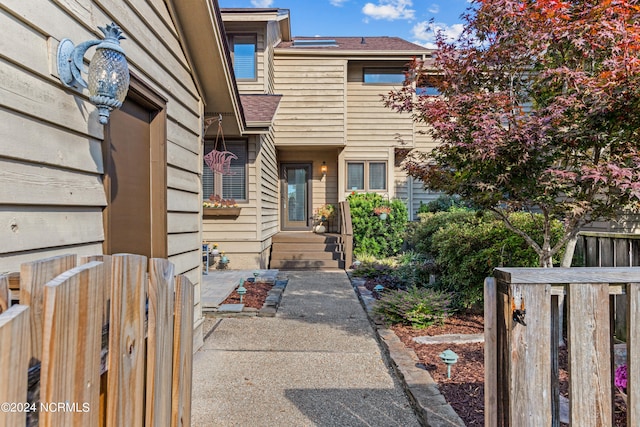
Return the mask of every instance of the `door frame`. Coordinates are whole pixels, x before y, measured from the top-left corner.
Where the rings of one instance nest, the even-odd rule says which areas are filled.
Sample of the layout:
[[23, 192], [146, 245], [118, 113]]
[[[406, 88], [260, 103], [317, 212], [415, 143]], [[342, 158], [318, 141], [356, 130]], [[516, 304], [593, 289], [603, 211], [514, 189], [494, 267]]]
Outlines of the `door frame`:
[[[137, 103], [150, 111], [149, 134], [150, 160], [150, 172], [151, 246], [151, 257], [162, 258], [168, 258], [167, 189], [167, 118], [166, 108], [167, 100], [140, 79], [134, 73], [130, 72], [130, 85], [127, 98]], [[110, 139], [111, 141], [110, 125], [106, 125], [104, 132], [103, 151], [104, 171], [103, 180], [107, 204], [103, 212], [103, 222], [105, 235], [103, 245], [103, 253], [112, 254], [109, 238], [111, 194], [111, 181], [107, 170], [107, 166], [111, 160]]]
[[[290, 162], [281, 162], [279, 167], [280, 173], [280, 192], [281, 196], [280, 211], [280, 226], [282, 231], [310, 231], [313, 226], [312, 220], [313, 192], [313, 161], [292, 161]], [[286, 167], [293, 167], [291, 166], [305, 167], [307, 170], [307, 178], [306, 182], [307, 188], [307, 211], [308, 213], [305, 227], [292, 227], [286, 225], [287, 205], [285, 202], [288, 192], [287, 180], [284, 171]]]

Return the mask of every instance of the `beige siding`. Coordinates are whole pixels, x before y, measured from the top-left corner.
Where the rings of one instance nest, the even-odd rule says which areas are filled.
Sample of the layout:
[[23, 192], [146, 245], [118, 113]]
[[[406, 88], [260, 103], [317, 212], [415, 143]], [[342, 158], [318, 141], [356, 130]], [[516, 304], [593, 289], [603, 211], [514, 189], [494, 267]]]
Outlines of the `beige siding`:
[[279, 200], [278, 195], [279, 188], [277, 155], [273, 138], [273, 132], [261, 137], [262, 141], [259, 158], [259, 162], [260, 166], [257, 172], [259, 176], [261, 202], [259, 223], [261, 224], [261, 233], [260, 240], [264, 241], [277, 233], [279, 228], [278, 217], [278, 210]]
[[275, 94], [275, 83], [274, 60], [274, 48], [281, 40], [280, 27], [277, 22], [269, 22], [267, 26], [267, 39], [264, 54], [265, 80], [265, 92], [269, 94]]
[[283, 95], [275, 122], [276, 146], [295, 146], [324, 145], [343, 146], [345, 142], [345, 110], [346, 90], [345, 83], [346, 59], [321, 59], [294, 57], [275, 57], [275, 92]]
[[101, 253], [104, 236], [102, 213], [106, 200], [102, 180], [104, 169], [102, 156], [103, 128], [97, 121], [95, 107], [88, 103], [88, 91], [64, 88], [57, 77], [55, 54], [60, 39], [69, 37], [75, 44], [103, 36], [96, 27], [115, 21], [121, 26], [126, 36], [122, 43], [132, 72], [151, 89], [167, 100], [167, 159], [168, 247], [170, 259], [176, 263], [177, 273], [188, 273], [199, 287], [200, 249], [200, 210], [201, 192], [199, 184], [202, 103], [171, 17], [163, 0], [61, 0], [41, 1], [3, 0], [0, 12], [0, 25], [4, 35], [0, 40], [0, 209], [1, 223], [6, 225], [0, 231], [0, 271], [16, 271], [21, 262], [66, 252], [84, 255]]

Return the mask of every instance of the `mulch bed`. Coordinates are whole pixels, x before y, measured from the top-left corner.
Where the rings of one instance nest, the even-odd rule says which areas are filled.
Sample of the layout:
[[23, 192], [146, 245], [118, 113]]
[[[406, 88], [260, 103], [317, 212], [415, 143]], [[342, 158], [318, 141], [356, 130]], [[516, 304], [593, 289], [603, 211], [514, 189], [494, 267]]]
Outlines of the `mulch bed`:
[[[420, 336], [432, 336], [446, 334], [474, 334], [483, 333], [483, 317], [479, 315], [455, 315], [449, 318], [441, 325], [437, 324], [423, 329], [416, 329], [409, 326], [397, 325], [391, 327], [406, 346], [413, 349], [425, 368], [439, 385], [440, 390], [447, 401], [463, 420], [467, 426], [484, 426], [484, 343], [460, 344], [419, 344], [411, 339]], [[448, 349], [454, 351], [459, 357], [458, 361], [451, 369], [451, 379], [447, 378], [447, 367], [440, 359], [439, 354]]]
[[[242, 302], [246, 307], [260, 309], [262, 308], [268, 293], [273, 286], [273, 283], [268, 283], [259, 281], [255, 283], [252, 281], [245, 281], [243, 286], [247, 289], [246, 293], [243, 297]], [[236, 288], [221, 304], [240, 304], [240, 295], [238, 294]]]

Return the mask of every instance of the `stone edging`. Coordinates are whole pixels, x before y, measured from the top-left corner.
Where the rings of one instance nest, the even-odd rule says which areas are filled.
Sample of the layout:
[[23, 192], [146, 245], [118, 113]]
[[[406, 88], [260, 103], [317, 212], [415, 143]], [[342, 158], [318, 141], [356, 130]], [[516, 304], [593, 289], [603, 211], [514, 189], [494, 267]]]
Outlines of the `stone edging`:
[[349, 275], [352, 284], [373, 326], [381, 346], [391, 362], [391, 366], [400, 380], [422, 425], [430, 427], [465, 427], [464, 422], [446, 401], [440, 392], [437, 384], [426, 370], [418, 367], [419, 360], [413, 349], [406, 347], [393, 331], [384, 327], [373, 315], [371, 311], [374, 300], [371, 292], [364, 285], [364, 280]]

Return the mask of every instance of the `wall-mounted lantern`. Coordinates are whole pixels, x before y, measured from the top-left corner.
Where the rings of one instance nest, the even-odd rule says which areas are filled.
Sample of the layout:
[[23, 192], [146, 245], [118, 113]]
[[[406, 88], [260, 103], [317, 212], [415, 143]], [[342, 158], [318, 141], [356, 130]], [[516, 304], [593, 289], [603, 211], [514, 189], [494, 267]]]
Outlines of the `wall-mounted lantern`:
[[324, 178], [325, 177], [326, 177], [328, 169], [327, 165], [325, 161], [324, 160], [321, 166], [321, 172]]
[[[128, 91], [130, 77], [125, 54], [119, 42], [124, 37], [119, 26], [113, 23], [103, 27], [98, 27], [106, 37], [102, 40], [90, 40], [75, 46], [71, 40], [63, 39], [58, 46], [57, 57], [57, 64], [59, 77], [65, 86], [72, 87], [79, 85], [89, 89], [90, 101], [98, 108], [100, 124], [108, 124], [110, 112], [121, 107]], [[84, 65], [84, 55], [91, 46], [96, 46], [96, 50], [90, 62], [88, 73]], [[88, 83], [81, 77], [81, 72], [88, 74]]]

